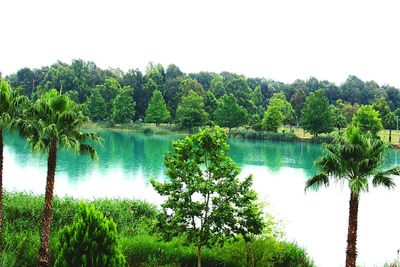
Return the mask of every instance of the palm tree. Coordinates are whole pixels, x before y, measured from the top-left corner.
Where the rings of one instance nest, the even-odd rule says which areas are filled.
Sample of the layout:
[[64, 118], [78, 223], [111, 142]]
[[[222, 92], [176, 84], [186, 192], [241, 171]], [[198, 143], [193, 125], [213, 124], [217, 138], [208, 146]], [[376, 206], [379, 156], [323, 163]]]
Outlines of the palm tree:
[[356, 246], [357, 236], [357, 226], [358, 208], [360, 193], [368, 191], [369, 185], [369, 180], [372, 179], [372, 186], [383, 186], [392, 189], [395, 185], [392, 175], [400, 175], [400, 168], [396, 167], [383, 171], [380, 169], [385, 157], [385, 151], [388, 145], [381, 140], [373, 137], [371, 134], [364, 134], [357, 128], [350, 126], [343, 135], [338, 135], [332, 143], [325, 145], [325, 155], [318, 159], [315, 163], [320, 169], [320, 173], [310, 178], [306, 183], [306, 189], [312, 188], [317, 189], [322, 186], [328, 187], [331, 179], [338, 182], [347, 182], [350, 189], [349, 213], [346, 258], [346, 267], [355, 267], [357, 254]]
[[23, 103], [24, 97], [18, 95], [18, 92], [12, 89], [6, 81], [0, 78], [0, 252], [2, 249], [2, 236], [3, 222], [2, 218], [3, 194], [3, 150], [4, 146], [3, 141], [3, 130], [10, 127], [19, 106]]
[[92, 133], [85, 133], [81, 132], [82, 125], [88, 120], [79, 109], [79, 106], [67, 97], [53, 89], [45, 94], [29, 109], [27, 118], [18, 120], [17, 126], [22, 136], [26, 137], [33, 151], [43, 152], [48, 153], [48, 163], [44, 209], [42, 222], [41, 241], [39, 252], [38, 266], [48, 266], [49, 242], [52, 213], [52, 203], [56, 169], [57, 147], [63, 147], [72, 150], [81, 154], [89, 154], [93, 159], [97, 157], [95, 149], [86, 142], [91, 140], [96, 142], [100, 141], [99, 135]]

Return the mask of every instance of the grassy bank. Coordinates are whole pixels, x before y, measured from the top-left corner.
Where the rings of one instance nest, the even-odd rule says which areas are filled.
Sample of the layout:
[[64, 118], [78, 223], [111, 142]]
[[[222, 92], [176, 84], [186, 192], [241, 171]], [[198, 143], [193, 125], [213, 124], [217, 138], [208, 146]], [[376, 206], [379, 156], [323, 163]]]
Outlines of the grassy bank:
[[[94, 205], [108, 217], [112, 217], [117, 226], [121, 248], [129, 266], [194, 266], [196, 261], [195, 247], [185, 245], [184, 235], [169, 242], [160, 241], [156, 225], [156, 219], [158, 212], [156, 207], [146, 202], [134, 200], [118, 200], [100, 199], [90, 202]], [[43, 205], [43, 196], [36, 196], [24, 193], [6, 193], [4, 200], [4, 250], [0, 257], [0, 266], [35, 266], [39, 244], [40, 225]], [[224, 246], [217, 246], [209, 248], [205, 248], [203, 256], [203, 266], [246, 266], [246, 260], [253, 266], [314, 266], [307, 253], [296, 244], [283, 241], [278, 238], [271, 223], [268, 232], [248, 243], [239, 238], [235, 241], [225, 242]], [[71, 223], [79, 206], [79, 200], [68, 198], [55, 198], [51, 242], [51, 262], [54, 262], [55, 249], [58, 240], [57, 233], [62, 227]]]

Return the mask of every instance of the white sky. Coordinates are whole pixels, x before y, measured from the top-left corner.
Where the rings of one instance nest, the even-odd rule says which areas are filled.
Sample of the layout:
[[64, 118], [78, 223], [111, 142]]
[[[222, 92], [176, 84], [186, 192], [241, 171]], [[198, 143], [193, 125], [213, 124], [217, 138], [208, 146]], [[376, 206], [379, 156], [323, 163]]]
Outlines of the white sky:
[[93, 61], [102, 68], [110, 67], [123, 69], [136, 68], [143, 70], [149, 61], [166, 65], [174, 63], [185, 72], [211, 71], [220, 72], [224, 70], [243, 74], [250, 77], [258, 76], [292, 83], [297, 78], [306, 79], [311, 76], [332, 81], [341, 84], [351, 73], [364, 80], [374, 80], [381, 84], [389, 84], [400, 87], [400, 2], [383, 0], [370, 1], [342, 0], [280, 0], [270, 1], [200, 0], [196, 1], [184, 0], [103, 1], [79, 0], [0, 0], [0, 71], [4, 74], [10, 74], [23, 67], [37, 68], [60, 60], [69, 63], [74, 57]]

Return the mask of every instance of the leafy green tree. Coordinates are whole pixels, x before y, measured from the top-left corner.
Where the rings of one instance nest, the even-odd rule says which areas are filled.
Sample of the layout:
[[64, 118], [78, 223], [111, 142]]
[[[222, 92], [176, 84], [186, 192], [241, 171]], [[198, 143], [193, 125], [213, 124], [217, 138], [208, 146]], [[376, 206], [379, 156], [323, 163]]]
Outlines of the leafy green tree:
[[181, 79], [179, 86], [180, 96], [187, 96], [189, 92], [191, 90], [195, 92], [202, 97], [205, 98], [206, 94], [201, 84], [196, 80], [188, 77], [183, 77], [185, 78]]
[[103, 97], [100, 93], [99, 89], [94, 89], [91, 95], [87, 100], [88, 113], [91, 120], [95, 122], [97, 122], [105, 120], [107, 116], [106, 111], [105, 105], [105, 101]]
[[105, 79], [104, 83], [96, 86], [94, 90], [98, 90], [99, 92], [102, 96], [105, 102], [104, 109], [104, 115], [106, 120], [111, 120], [112, 118], [113, 102], [115, 98], [120, 91], [121, 90], [121, 86], [117, 79], [113, 78], [108, 78], [106, 79]]
[[216, 110], [218, 106], [218, 101], [214, 95], [211, 91], [208, 91], [206, 95], [205, 102], [205, 111], [209, 114], [210, 118], [209, 119], [213, 121], [215, 118], [214, 113]]
[[165, 74], [165, 78], [166, 82], [173, 80], [184, 75], [182, 71], [181, 71], [179, 67], [174, 64], [170, 64], [169, 66], [168, 64]]
[[328, 99], [324, 95], [323, 90], [317, 90], [307, 96], [304, 109], [302, 111], [301, 124], [304, 130], [305, 130], [316, 136], [321, 133], [330, 133], [333, 129], [334, 123], [334, 119], [332, 107], [329, 104]]
[[383, 129], [380, 116], [379, 117], [379, 112], [374, 109], [371, 105], [363, 105], [358, 109], [357, 114], [353, 117], [352, 124], [357, 127], [360, 128], [361, 131], [365, 133], [369, 131], [375, 136], [377, 136], [378, 132]]
[[93, 206], [89, 206], [81, 202], [80, 209], [72, 225], [66, 226], [60, 230], [58, 248], [57, 250], [58, 254], [55, 263], [55, 267], [74, 266], [78, 266], [87, 267], [91, 266], [104, 267], [116, 267], [125, 266], [126, 261], [120, 250], [118, 243], [116, 224], [112, 220], [107, 218]]
[[383, 124], [384, 128], [388, 128], [387, 127], [385, 124], [385, 118], [391, 111], [388, 103], [384, 97], [381, 97], [377, 99], [372, 103], [372, 106], [375, 110], [379, 112], [380, 117]]
[[227, 133], [218, 127], [213, 129], [207, 128], [192, 136], [187, 136], [184, 140], [173, 142], [173, 151], [167, 154], [165, 160], [169, 181], [162, 183], [152, 180], [152, 185], [159, 194], [167, 197], [162, 206], [163, 211], [160, 216], [159, 225], [167, 240], [184, 232], [188, 241], [196, 245], [197, 249], [197, 266], [201, 267], [201, 253], [203, 246], [212, 245], [217, 242], [231, 238], [238, 234], [247, 238], [252, 234], [260, 234], [264, 225], [261, 211], [256, 203], [257, 195], [251, 188], [252, 182], [252, 176], [247, 177], [243, 182], [237, 177], [240, 171], [238, 167], [228, 155]]
[[23, 103], [27, 101], [25, 97], [20, 96], [17, 91], [13, 90], [5, 80], [0, 77], [0, 254], [2, 250], [3, 217], [3, 151], [4, 147], [3, 140], [3, 129], [9, 129], [11, 125], [15, 120], [19, 110]]
[[177, 116], [179, 123], [181, 127], [190, 129], [196, 126], [200, 126], [204, 125], [207, 119], [208, 115], [204, 109], [204, 101], [202, 97], [192, 90], [190, 90], [187, 96], [183, 96], [179, 105], [177, 109]]
[[343, 114], [345, 117], [347, 121], [347, 123], [351, 123], [352, 121], [353, 116], [355, 115], [360, 107], [360, 105], [356, 103], [355, 104], [351, 104], [347, 102], [345, 102], [340, 99], [336, 101], [336, 105], [339, 109], [341, 114]]
[[294, 111], [290, 103], [286, 99], [285, 95], [282, 93], [276, 93], [269, 99], [269, 104], [265, 113], [262, 121], [262, 125], [265, 130], [273, 132], [277, 132], [279, 128], [283, 122], [293, 122], [294, 116]]
[[276, 105], [269, 105], [264, 115], [262, 122], [262, 128], [267, 131], [272, 132], [277, 132], [279, 128], [282, 124], [284, 117], [283, 113], [280, 107]]
[[301, 88], [299, 88], [293, 95], [290, 100], [290, 102], [295, 112], [297, 126], [299, 126], [301, 114], [301, 112], [304, 107], [306, 100], [306, 95], [303, 89]]
[[113, 102], [113, 106], [112, 121], [115, 123], [120, 123], [122, 124], [130, 122], [134, 116], [135, 112], [135, 102], [134, 102], [132, 97], [133, 93], [133, 89], [128, 86], [124, 86], [117, 95]]
[[26, 112], [24, 118], [18, 119], [15, 123], [22, 136], [26, 137], [33, 151], [48, 153], [48, 166], [46, 182], [45, 201], [44, 206], [40, 244], [38, 266], [48, 266], [49, 246], [49, 242], [51, 227], [53, 197], [56, 169], [56, 165], [57, 151], [59, 147], [70, 149], [81, 154], [87, 154], [96, 159], [96, 152], [94, 148], [86, 142], [91, 141], [98, 142], [101, 138], [96, 134], [88, 132], [82, 132], [81, 129], [84, 123], [89, 120], [79, 111], [80, 107], [66, 96], [53, 89], [45, 94], [31, 107]]
[[232, 94], [226, 94], [219, 100], [218, 107], [215, 112], [215, 116], [216, 122], [219, 126], [224, 127], [228, 127], [230, 131], [230, 129], [234, 127], [238, 127], [247, 123], [247, 112], [244, 108], [240, 106], [235, 98]]
[[226, 91], [223, 79], [223, 77], [217, 73], [211, 82], [211, 84], [210, 91], [215, 95], [217, 99], [221, 98], [222, 96], [226, 94]]
[[389, 129], [389, 142], [391, 142], [392, 138], [392, 130], [395, 129], [396, 129], [397, 124], [397, 120], [396, 116], [394, 112], [391, 112], [387, 114], [384, 119], [384, 124], [386, 127], [386, 129]]
[[252, 91], [250, 87], [249, 87], [245, 78], [245, 77], [241, 76], [238, 78], [234, 79], [226, 84], [225, 88], [226, 88], [227, 93], [230, 93], [234, 95], [238, 102], [240, 106], [244, 107], [249, 114], [254, 114], [257, 110], [255, 105], [252, 100]]
[[153, 92], [153, 96], [150, 100], [146, 113], [145, 121], [151, 123], [156, 123], [157, 127], [160, 123], [167, 122], [170, 118], [171, 116], [168, 110], [165, 102], [161, 92], [157, 90]]
[[355, 267], [357, 252], [356, 248], [357, 240], [358, 214], [358, 206], [361, 193], [368, 192], [369, 186], [369, 180], [372, 180], [372, 186], [383, 186], [390, 189], [395, 186], [393, 175], [400, 176], [400, 168], [396, 167], [386, 170], [381, 169], [385, 159], [385, 154], [387, 146], [382, 140], [374, 138], [370, 133], [364, 135], [359, 128], [350, 125], [344, 135], [338, 135], [332, 143], [325, 145], [325, 155], [318, 159], [315, 163], [320, 169], [320, 173], [310, 178], [306, 184], [306, 189], [310, 188], [317, 189], [322, 186], [329, 187], [331, 178], [336, 182], [348, 183], [350, 189], [349, 214], [347, 243], [346, 256], [346, 266], [351, 267]]

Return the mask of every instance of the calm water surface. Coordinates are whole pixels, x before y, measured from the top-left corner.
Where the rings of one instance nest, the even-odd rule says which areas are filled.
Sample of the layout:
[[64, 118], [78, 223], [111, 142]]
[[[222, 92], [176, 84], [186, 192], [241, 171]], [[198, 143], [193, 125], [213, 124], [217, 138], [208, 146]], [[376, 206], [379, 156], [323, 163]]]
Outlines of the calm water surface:
[[[254, 175], [254, 188], [259, 194], [259, 199], [268, 204], [266, 210], [284, 223], [287, 239], [304, 246], [319, 266], [343, 266], [345, 255], [349, 192], [346, 186], [337, 185], [315, 192], [304, 192], [304, 181], [316, 171], [313, 167], [313, 161], [322, 154], [322, 146], [313, 144], [258, 141], [229, 140], [231, 148], [230, 155], [239, 165], [242, 170], [241, 176]], [[65, 151], [59, 152], [55, 190], [57, 195], [91, 199], [100, 197], [145, 199], [158, 205], [162, 200], [152, 188], [149, 182], [150, 177], [161, 180], [166, 179], [163, 161], [165, 152], [171, 150], [173, 141], [182, 137], [176, 136], [149, 136], [128, 132], [105, 131], [100, 133], [104, 140], [103, 147], [98, 148], [99, 161], [95, 162], [86, 157], [77, 156]], [[371, 189], [370, 193], [362, 195], [360, 204], [358, 248], [359, 252], [358, 264], [362, 266], [381, 266], [385, 262], [395, 259], [397, 250], [400, 246], [400, 181], [398, 189], [390, 191], [382, 189]], [[16, 135], [8, 134], [5, 141], [4, 185], [8, 191], [26, 191], [36, 193], [44, 193], [47, 162], [45, 156], [33, 155], [23, 140]], [[398, 151], [389, 151], [386, 166], [392, 166], [397, 164]]]

